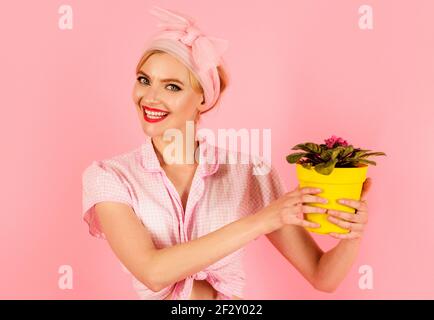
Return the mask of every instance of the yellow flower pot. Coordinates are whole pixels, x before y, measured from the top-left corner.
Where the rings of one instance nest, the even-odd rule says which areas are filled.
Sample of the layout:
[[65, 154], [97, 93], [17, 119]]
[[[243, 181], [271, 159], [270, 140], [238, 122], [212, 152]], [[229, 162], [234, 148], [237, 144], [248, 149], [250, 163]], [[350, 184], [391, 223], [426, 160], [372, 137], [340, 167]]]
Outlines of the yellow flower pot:
[[[328, 199], [328, 203], [305, 203], [307, 205], [348, 212], [354, 214], [355, 209], [342, 205], [336, 201], [342, 198], [360, 200], [362, 188], [367, 175], [368, 165], [362, 164], [354, 168], [334, 168], [330, 175], [322, 175], [315, 171], [312, 166], [310, 170], [305, 168], [300, 164], [296, 163], [296, 172], [300, 188], [307, 187], [319, 188], [324, 191], [315, 195]], [[326, 234], [331, 232], [343, 234], [350, 232], [338, 226], [327, 220], [328, 214], [324, 213], [305, 213], [305, 219], [320, 224], [320, 228], [305, 228], [309, 231], [321, 234]]]

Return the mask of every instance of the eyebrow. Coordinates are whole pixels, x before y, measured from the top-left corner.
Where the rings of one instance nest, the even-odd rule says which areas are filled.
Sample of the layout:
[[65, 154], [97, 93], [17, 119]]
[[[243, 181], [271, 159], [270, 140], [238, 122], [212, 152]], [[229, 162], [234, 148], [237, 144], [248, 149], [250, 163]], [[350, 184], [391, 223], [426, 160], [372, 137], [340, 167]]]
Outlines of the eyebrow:
[[[184, 86], [184, 83], [179, 80], [175, 78], [168, 78], [166, 79], [162, 79], [161, 82], [175, 82], [180, 84]], [[147, 77], [147, 78], [151, 78], [145, 73], [146, 72], [140, 71], [136, 74], [141, 74]]]

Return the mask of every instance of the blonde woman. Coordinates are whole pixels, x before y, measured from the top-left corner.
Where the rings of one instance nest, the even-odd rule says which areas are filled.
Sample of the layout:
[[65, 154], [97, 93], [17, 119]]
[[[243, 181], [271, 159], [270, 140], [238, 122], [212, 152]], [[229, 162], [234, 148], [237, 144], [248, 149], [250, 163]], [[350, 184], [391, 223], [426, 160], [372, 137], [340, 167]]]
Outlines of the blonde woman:
[[[303, 219], [302, 214], [309, 212], [324, 212], [322, 208], [305, 205], [325, 200], [315, 195], [320, 191], [309, 188], [297, 188], [287, 193], [275, 169], [253, 156], [249, 163], [230, 163], [229, 158], [238, 159], [244, 154], [217, 147], [199, 135], [194, 126], [194, 142], [188, 146], [188, 123], [198, 124], [200, 115], [215, 107], [227, 85], [227, 77], [221, 57], [227, 46], [226, 40], [205, 36], [190, 17], [154, 6], [151, 13], [160, 19], [161, 31], [151, 38], [137, 66], [133, 98], [145, 136], [143, 144], [133, 151], [100, 161], [95, 161], [83, 172], [83, 218], [89, 225], [91, 235], [105, 239], [128, 272], [132, 275], [133, 285], [141, 299], [242, 299], [245, 275], [242, 265], [243, 246], [265, 234], [271, 242], [316, 289], [329, 292], [334, 290], [345, 276], [357, 254], [360, 238], [367, 219], [366, 192], [370, 184], [365, 185], [361, 201], [353, 201], [347, 205], [358, 209], [358, 214], [351, 216], [342, 212], [328, 213], [336, 216], [335, 223], [345, 228], [351, 228], [352, 232], [340, 237], [345, 238], [331, 251], [324, 253], [303, 227], [319, 227]], [[169, 163], [166, 150], [173, 145], [164, 139], [165, 131], [177, 129], [182, 135], [183, 162]], [[188, 162], [189, 153], [192, 149], [195, 161]]]

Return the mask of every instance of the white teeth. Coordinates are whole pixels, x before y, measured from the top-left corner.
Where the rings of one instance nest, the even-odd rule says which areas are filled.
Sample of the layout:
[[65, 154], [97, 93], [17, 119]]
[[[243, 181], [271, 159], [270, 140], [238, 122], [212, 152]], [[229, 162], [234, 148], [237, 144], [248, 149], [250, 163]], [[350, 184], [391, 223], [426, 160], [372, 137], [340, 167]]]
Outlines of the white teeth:
[[145, 109], [144, 108], [146, 115], [149, 117], [147, 118], [154, 119], [158, 119], [164, 117], [166, 115], [170, 113], [166, 112], [161, 112], [153, 111], [149, 111]]

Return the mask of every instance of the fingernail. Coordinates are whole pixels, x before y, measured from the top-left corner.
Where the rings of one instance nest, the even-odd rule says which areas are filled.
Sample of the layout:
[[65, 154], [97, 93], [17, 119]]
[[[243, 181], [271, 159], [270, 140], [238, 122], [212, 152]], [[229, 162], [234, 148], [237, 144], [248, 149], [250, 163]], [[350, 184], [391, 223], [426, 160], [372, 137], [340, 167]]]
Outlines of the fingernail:
[[341, 199], [339, 199], [338, 202], [341, 203], [345, 203], [348, 201]]
[[328, 203], [328, 200], [324, 198], [320, 201], [322, 201], [322, 203]]

